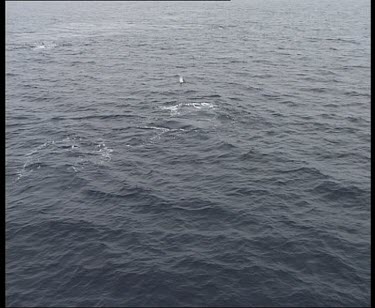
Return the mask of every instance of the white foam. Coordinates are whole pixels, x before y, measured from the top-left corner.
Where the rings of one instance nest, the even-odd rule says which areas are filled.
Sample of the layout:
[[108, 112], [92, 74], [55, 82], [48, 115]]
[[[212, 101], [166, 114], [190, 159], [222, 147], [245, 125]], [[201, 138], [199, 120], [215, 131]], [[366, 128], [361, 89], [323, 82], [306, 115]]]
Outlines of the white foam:
[[160, 127], [150, 126], [145, 126], [145, 128], [148, 128], [160, 130], [164, 132], [166, 132], [170, 130], [169, 128]]
[[[58, 153], [63, 155], [65, 161], [68, 165], [72, 165], [67, 169], [76, 172], [83, 169], [86, 163], [98, 164], [102, 164], [111, 160], [113, 149], [109, 148], [103, 140], [99, 139], [99, 141], [95, 143], [87, 142], [81, 142], [82, 139], [77, 137], [66, 137], [58, 141], [48, 141], [36, 147], [26, 154], [25, 155], [25, 160], [21, 169], [17, 173], [17, 181], [23, 177], [30, 175], [33, 171], [41, 169], [43, 165], [39, 164], [40, 160], [47, 158], [48, 160], [51, 155]], [[76, 157], [79, 153], [79, 158], [72, 162], [72, 157]], [[52, 168], [54, 165], [52, 161]], [[74, 155], [70, 154], [74, 152]]]
[[[48, 147], [49, 145], [54, 144], [54, 141], [48, 141], [38, 146], [34, 149], [27, 153], [25, 155], [26, 158], [24, 163], [22, 169], [17, 172], [18, 176], [16, 180], [18, 180], [21, 178], [29, 175], [34, 171], [35, 167], [28, 167], [33, 165], [40, 162], [40, 155], [39, 153], [44, 149]], [[35, 169], [40, 169], [41, 165], [37, 164]]]
[[111, 159], [111, 154], [113, 151], [114, 150], [107, 147], [106, 146], [104, 142], [100, 142], [96, 147], [97, 147], [100, 149], [96, 152], [99, 153], [101, 156], [101, 160], [100, 158], [99, 163], [103, 163], [105, 161], [110, 161]]
[[197, 109], [201, 109], [204, 108], [209, 109], [214, 108], [214, 105], [210, 103], [187, 103], [184, 105], [191, 107], [193, 107]]
[[181, 108], [182, 104], [177, 104], [179, 105], [167, 106], [162, 106], [161, 108], [165, 110], [169, 110], [172, 115], [177, 114], [178, 114], [178, 110]]
[[215, 108], [215, 105], [211, 103], [207, 103], [203, 102], [204, 103], [180, 103], [176, 105], [170, 106], [162, 106], [161, 108], [165, 110], [170, 110], [171, 115], [174, 115], [179, 114], [184, 111], [188, 111], [187, 112], [191, 111], [191, 107], [198, 110], [203, 109], [211, 109]]
[[51, 49], [57, 46], [57, 44], [53, 43], [49, 43], [47, 44], [43, 44], [37, 45], [33, 48], [34, 50]]
[[[33, 169], [28, 169], [26, 168], [34, 163], [34, 160], [30, 155], [26, 160], [21, 170], [17, 172], [18, 175], [16, 180], [18, 180], [23, 177], [30, 175], [33, 171]], [[37, 162], [39, 162], [39, 159], [37, 159]], [[40, 164], [38, 167], [39, 167], [38, 169], [40, 168]]]

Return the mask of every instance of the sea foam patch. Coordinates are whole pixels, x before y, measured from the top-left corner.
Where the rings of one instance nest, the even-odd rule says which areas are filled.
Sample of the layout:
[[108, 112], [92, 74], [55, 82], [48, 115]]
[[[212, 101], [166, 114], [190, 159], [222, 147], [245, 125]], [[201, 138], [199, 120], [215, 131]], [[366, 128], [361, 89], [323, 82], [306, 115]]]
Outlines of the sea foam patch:
[[41, 170], [46, 167], [53, 168], [57, 168], [61, 166], [68, 166], [67, 169], [76, 172], [83, 170], [87, 164], [98, 165], [102, 165], [111, 161], [112, 157], [113, 149], [107, 146], [104, 140], [100, 139], [93, 141], [77, 136], [68, 136], [61, 139], [48, 141], [30, 150], [25, 156], [22, 168], [17, 173], [17, 180], [30, 175], [37, 170], [43, 171]]
[[162, 106], [161, 109], [168, 110], [169, 110], [171, 115], [178, 115], [182, 113], [186, 113], [193, 112], [199, 110], [205, 110], [214, 109], [215, 105], [211, 103], [204, 102], [200, 103], [194, 103], [196, 102], [192, 103], [180, 103], [175, 105], [167, 106]]

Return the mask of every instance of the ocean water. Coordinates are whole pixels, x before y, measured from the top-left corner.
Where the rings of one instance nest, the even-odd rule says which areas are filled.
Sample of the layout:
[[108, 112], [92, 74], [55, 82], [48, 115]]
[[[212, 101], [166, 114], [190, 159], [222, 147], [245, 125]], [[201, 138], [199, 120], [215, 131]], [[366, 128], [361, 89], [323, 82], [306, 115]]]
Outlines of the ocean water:
[[[237, 306], [312, 307], [370, 306], [370, 113], [371, 101], [370, 78], [370, 1], [366, 0], [247, 0], [226, 2], [6, 2], [6, 306], [95, 306], [110, 307], [143, 306]], [[186, 84], [179, 85], [179, 75], [185, 76]]]

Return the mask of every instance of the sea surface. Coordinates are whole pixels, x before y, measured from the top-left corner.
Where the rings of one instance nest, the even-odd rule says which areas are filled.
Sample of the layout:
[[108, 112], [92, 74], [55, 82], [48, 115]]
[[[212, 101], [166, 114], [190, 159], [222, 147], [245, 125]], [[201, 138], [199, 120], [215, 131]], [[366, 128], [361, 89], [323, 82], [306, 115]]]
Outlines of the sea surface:
[[[370, 306], [370, 115], [371, 101], [370, 78], [370, 0], [234, 0], [229, 2], [19, 2], [7, 1], [6, 7], [6, 306], [61, 307], [94, 306], [108, 307], [227, 306], [317, 307]], [[187, 82], [179, 85], [179, 75]]]

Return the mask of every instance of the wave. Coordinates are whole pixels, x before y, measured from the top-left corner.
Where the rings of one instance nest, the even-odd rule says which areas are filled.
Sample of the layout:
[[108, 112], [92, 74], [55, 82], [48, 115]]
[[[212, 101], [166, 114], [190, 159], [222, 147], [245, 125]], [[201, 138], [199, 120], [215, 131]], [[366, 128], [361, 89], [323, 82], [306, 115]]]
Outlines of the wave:
[[370, 192], [356, 186], [350, 185], [344, 185], [332, 180], [325, 180], [312, 188], [311, 191], [324, 198], [333, 201], [337, 202], [337, 201], [341, 202], [342, 206], [353, 206], [361, 208], [366, 209], [369, 204], [370, 200]]
[[101, 114], [97, 115], [89, 115], [83, 116], [71, 117], [55, 116], [50, 119], [55, 121], [58, 120], [86, 120], [97, 119], [101, 120], [116, 119], [129, 118], [133, 118], [134, 116], [135, 115], [127, 114]]
[[194, 128], [192, 125], [188, 124], [183, 121], [167, 119], [159, 122], [152, 122], [147, 126], [158, 127], [159, 127], [170, 130], [190, 130]]

